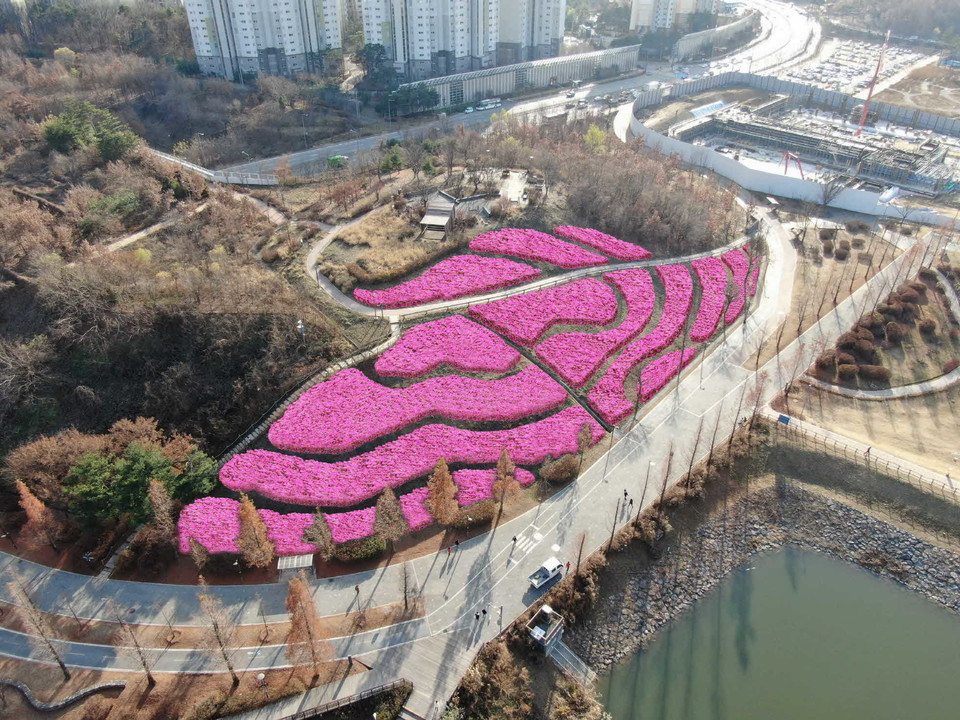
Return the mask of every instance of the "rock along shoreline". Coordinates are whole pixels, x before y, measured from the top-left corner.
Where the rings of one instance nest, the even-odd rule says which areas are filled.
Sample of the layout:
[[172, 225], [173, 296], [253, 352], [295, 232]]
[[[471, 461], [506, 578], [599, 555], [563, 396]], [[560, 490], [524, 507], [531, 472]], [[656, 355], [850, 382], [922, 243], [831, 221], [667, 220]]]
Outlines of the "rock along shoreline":
[[569, 630], [564, 639], [598, 672], [602, 672], [649, 642], [662, 628], [712, 591], [725, 576], [748, 561], [753, 555], [789, 544], [830, 554], [895, 581], [956, 612], [960, 612], [960, 555], [921, 539], [893, 525], [833, 499], [829, 499], [789, 483], [780, 483], [748, 494], [698, 526], [695, 532], [673, 541], [668, 552], [625, 580], [621, 591], [601, 597], [585, 622]]

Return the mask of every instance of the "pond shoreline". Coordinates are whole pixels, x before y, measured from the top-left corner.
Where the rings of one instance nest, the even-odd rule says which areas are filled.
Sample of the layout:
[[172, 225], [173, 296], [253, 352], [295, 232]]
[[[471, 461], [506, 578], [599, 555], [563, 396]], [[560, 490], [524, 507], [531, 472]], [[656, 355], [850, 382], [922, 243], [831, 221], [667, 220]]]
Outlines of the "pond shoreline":
[[675, 537], [664, 556], [622, 580], [619, 592], [603, 595], [584, 622], [566, 632], [565, 639], [576, 652], [598, 672], [602, 672], [648, 643], [666, 626], [715, 589], [726, 576], [759, 553], [791, 545], [822, 552], [892, 580], [953, 611], [960, 613], [960, 555], [916, 537], [889, 523], [843, 503], [809, 491], [791, 483], [781, 482], [749, 493], [684, 536]]

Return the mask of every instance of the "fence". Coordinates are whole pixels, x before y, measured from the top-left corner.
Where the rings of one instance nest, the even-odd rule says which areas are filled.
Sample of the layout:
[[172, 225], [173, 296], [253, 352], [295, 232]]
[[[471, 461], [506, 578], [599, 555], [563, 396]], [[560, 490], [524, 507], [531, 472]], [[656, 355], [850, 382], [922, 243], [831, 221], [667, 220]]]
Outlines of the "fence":
[[311, 720], [322, 714], [366, 699], [402, 686], [412, 686], [411, 682], [402, 678], [364, 691], [357, 694], [336, 700], [277, 719], [280, 720]]
[[150, 148], [150, 152], [167, 161], [178, 165], [185, 169], [190, 170], [200, 175], [209, 181], [230, 184], [265, 186], [279, 185], [279, 180], [276, 174], [245, 173], [234, 171], [216, 171], [190, 162], [169, 154]]
[[[791, 418], [791, 423], [774, 422], [775, 433], [788, 439], [799, 442], [805, 447], [811, 446], [815, 449], [862, 464], [868, 469], [883, 473], [926, 493], [934, 495], [949, 502], [960, 505], [960, 493], [942, 480], [933, 472], [926, 473], [919, 468], [910, 468], [873, 453], [869, 446], [865, 450], [840, 438], [836, 434], [817, 430], [803, 423], [797, 425]], [[768, 413], [768, 419], [772, 419]]]

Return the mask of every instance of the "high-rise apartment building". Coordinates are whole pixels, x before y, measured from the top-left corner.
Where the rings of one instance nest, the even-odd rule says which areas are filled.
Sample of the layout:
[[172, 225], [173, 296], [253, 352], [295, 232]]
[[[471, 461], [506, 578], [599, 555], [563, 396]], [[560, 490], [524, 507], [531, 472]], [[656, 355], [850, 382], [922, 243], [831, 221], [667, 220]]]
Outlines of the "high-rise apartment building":
[[500, 0], [361, 0], [365, 43], [382, 44], [395, 65], [397, 72], [413, 80], [486, 68], [495, 64], [499, 24]]
[[502, 65], [558, 56], [564, 33], [566, 5], [566, 0], [501, 0], [499, 39], [497, 46], [497, 63]]
[[688, 26], [691, 17], [694, 13], [703, 12], [715, 14], [717, 10], [718, 0], [632, 0], [630, 22], [629, 26], [631, 31], [638, 32], [651, 32], [659, 30], [667, 30], [675, 27], [684, 28]]
[[200, 71], [237, 80], [241, 73], [294, 75], [303, 72], [323, 72], [324, 57], [329, 50], [341, 48], [341, 0], [184, 0]]

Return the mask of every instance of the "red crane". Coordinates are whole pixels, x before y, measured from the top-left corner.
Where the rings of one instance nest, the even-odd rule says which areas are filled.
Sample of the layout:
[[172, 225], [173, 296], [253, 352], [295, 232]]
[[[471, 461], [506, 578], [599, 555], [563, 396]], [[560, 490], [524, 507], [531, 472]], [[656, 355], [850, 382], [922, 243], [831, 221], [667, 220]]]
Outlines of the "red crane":
[[801, 179], [805, 179], [800, 158], [795, 154], [787, 150], [784, 155], [784, 174], [787, 175], [789, 167], [789, 162], [793, 160], [799, 172]]
[[875, 72], [869, 86], [868, 93], [863, 109], [858, 127], [854, 135], [856, 137], [860, 135], [864, 126], [866, 121], [871, 100], [882, 65], [884, 55], [890, 36], [890, 31], [888, 30], [883, 44], [881, 47]]

